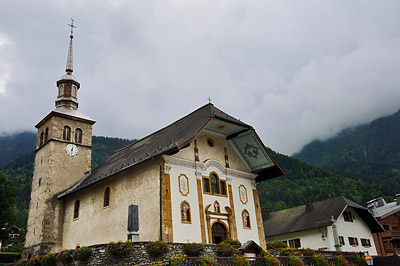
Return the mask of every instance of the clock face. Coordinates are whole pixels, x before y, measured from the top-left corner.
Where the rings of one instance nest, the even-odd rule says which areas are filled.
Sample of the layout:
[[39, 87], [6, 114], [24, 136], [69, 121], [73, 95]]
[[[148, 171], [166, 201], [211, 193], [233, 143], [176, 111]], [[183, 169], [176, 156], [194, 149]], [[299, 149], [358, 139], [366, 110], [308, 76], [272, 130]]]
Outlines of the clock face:
[[78, 152], [78, 149], [76, 145], [72, 144], [68, 144], [65, 149], [66, 153], [71, 156], [75, 156]]

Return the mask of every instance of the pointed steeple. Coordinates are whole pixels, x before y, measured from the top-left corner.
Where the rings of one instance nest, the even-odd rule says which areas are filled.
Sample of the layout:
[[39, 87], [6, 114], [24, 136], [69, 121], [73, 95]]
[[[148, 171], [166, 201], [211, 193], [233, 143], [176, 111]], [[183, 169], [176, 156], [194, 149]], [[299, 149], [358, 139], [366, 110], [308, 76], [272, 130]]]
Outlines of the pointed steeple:
[[72, 74], [73, 70], [73, 28], [77, 28], [73, 24], [73, 19], [71, 19], [71, 24], [67, 25], [71, 27], [70, 40], [67, 59], [66, 68], [66, 73], [56, 82], [58, 89], [58, 95], [55, 104], [57, 108], [63, 108], [61, 107], [72, 109], [78, 109], [78, 105], [77, 92], [80, 87], [80, 83], [77, 80]]

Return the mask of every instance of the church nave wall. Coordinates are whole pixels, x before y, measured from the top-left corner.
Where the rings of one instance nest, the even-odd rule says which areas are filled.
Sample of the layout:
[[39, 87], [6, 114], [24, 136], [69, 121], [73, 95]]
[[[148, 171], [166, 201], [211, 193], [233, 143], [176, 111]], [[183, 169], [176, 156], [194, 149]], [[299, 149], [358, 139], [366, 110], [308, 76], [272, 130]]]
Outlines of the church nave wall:
[[[152, 162], [147, 162], [136, 167], [129, 169], [109, 179], [87, 188], [68, 196], [66, 204], [63, 243], [62, 248], [73, 248], [78, 245], [83, 246], [106, 243], [112, 241], [127, 240], [128, 214], [128, 209], [130, 205], [138, 205], [139, 221], [139, 241], [150, 241], [159, 239], [160, 210], [159, 197], [159, 166]], [[103, 207], [103, 202], [104, 190], [108, 185], [110, 188], [110, 203], [108, 207]], [[74, 206], [76, 200], [80, 200], [79, 218], [73, 220]]]

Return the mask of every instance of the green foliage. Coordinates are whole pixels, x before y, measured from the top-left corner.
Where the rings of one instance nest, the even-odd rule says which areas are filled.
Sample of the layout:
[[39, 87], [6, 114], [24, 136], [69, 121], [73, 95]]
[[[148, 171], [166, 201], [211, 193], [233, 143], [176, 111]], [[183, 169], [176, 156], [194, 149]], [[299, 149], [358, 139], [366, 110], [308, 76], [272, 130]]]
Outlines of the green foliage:
[[267, 266], [278, 266], [280, 265], [280, 261], [278, 259], [271, 255], [268, 255], [264, 257], [264, 265]]
[[75, 249], [72, 256], [74, 261], [87, 261], [90, 256], [92, 255], [92, 250], [89, 248], [85, 246], [83, 246]]
[[232, 240], [231, 238], [228, 238], [222, 242], [229, 243], [231, 245], [237, 245], [235, 246], [239, 245], [239, 246], [241, 245], [240, 241], [236, 240]]
[[15, 193], [15, 188], [11, 180], [7, 178], [3, 173], [4, 172], [0, 171], [0, 220], [2, 224], [0, 224], [1, 227], [5, 225], [7, 223], [11, 223], [14, 219], [12, 210], [13, 210], [14, 199]]
[[298, 256], [292, 255], [290, 256], [289, 257], [288, 266], [302, 266], [304, 265], [300, 257]]
[[280, 252], [280, 256], [298, 256], [302, 255], [301, 252], [290, 247], [284, 247], [286, 248], [281, 248]]
[[168, 243], [164, 241], [156, 240], [158, 241], [150, 241], [147, 247], [147, 251], [151, 257], [158, 257], [162, 256], [168, 252], [169, 248]]
[[18, 262], [13, 266], [26, 266], [27, 264], [27, 259], [22, 259], [18, 260]]
[[315, 266], [329, 266], [329, 264], [326, 258], [321, 254], [317, 254], [312, 256], [313, 264]]
[[41, 266], [41, 257], [35, 256], [32, 257], [28, 260], [26, 265], [29, 266]]
[[130, 140], [126, 139], [114, 138], [98, 136], [93, 136], [92, 139], [92, 159], [91, 163], [93, 168], [95, 167], [103, 161], [109, 154], [126, 146], [132, 143], [136, 142], [136, 140]]
[[367, 266], [366, 259], [365, 261], [364, 257], [358, 255], [356, 256], [355, 257], [355, 263], [353, 263], [357, 266]]
[[231, 245], [231, 244], [224, 242], [222, 242], [217, 245], [216, 252], [219, 256], [224, 257], [229, 257], [235, 254], [235, 250]]
[[197, 257], [201, 255], [204, 250], [204, 245], [201, 243], [185, 243], [184, 246], [184, 250], [185, 254], [186, 254], [191, 257]]
[[248, 260], [243, 256], [236, 256], [234, 260], [233, 261], [233, 266], [250, 266], [250, 264]]
[[337, 256], [335, 256], [336, 265], [339, 266], [349, 266], [349, 262], [341, 255]]
[[279, 241], [275, 241], [267, 243], [267, 249], [276, 249], [287, 248], [287, 244], [284, 243]]
[[200, 266], [217, 266], [219, 265], [213, 257], [205, 256], [206, 257], [202, 257], [200, 261]]
[[9, 263], [14, 262], [20, 259], [21, 257], [21, 253], [17, 252], [0, 252], [0, 262], [3, 263]]
[[57, 261], [66, 264], [64, 263], [68, 263], [72, 262], [72, 255], [74, 250], [72, 249], [63, 249], [65, 250], [61, 250], [57, 255], [56, 259]]
[[32, 152], [35, 148], [36, 142], [36, 134], [32, 132], [27, 131], [25, 132], [17, 133], [8, 135], [4, 135], [0, 133], [0, 167], [14, 160], [22, 155]]
[[116, 257], [128, 257], [129, 255], [132, 251], [132, 243], [131, 241], [127, 241], [123, 242], [124, 241], [115, 242], [113, 241], [108, 243], [106, 250], [108, 255]]
[[312, 249], [308, 248], [303, 248], [299, 249], [299, 250], [303, 256], [312, 256], [314, 255], [314, 251]]
[[56, 265], [57, 261], [57, 254], [53, 253], [49, 253], [45, 255], [41, 258], [41, 262], [43, 266], [52, 266]]
[[177, 255], [173, 255], [171, 259], [170, 264], [172, 266], [187, 266], [188, 264], [188, 260], [186, 255], [181, 256]]

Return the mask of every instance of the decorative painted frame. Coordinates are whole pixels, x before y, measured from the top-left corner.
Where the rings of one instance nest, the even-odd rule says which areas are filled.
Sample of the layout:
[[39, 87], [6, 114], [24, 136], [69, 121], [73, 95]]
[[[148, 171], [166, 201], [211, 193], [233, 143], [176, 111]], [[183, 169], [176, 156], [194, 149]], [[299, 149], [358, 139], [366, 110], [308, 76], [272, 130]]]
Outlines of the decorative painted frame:
[[[181, 202], [180, 206], [181, 222], [182, 223], [186, 224], [190, 224], [192, 223], [191, 214], [191, 209], [190, 204], [186, 201], [185, 200]], [[188, 211], [187, 209], [189, 216], [188, 214], [189, 219], [185, 221], [184, 219], [183, 212], [183, 204], [185, 204], [186, 203], [188, 207]]]
[[[245, 208], [242, 212], [242, 220], [243, 228], [246, 229], [251, 229], [250, 215], [248, 211]], [[247, 220], [245, 220], [245, 216], [247, 216]], [[245, 215], [246, 214], [248, 215]]]
[[[188, 195], [190, 191], [189, 190], [189, 181], [188, 177], [184, 174], [180, 174], [178, 177], [179, 192], [183, 195], [181, 196], [186, 196]], [[185, 184], [186, 182], [186, 185], [183, 185]], [[186, 186], [186, 189], [185, 187]]]
[[[249, 201], [248, 200], [247, 190], [245, 186], [241, 184], [241, 186], [240, 184], [238, 188], [239, 194], [239, 198], [242, 203], [245, 204]], [[242, 196], [245, 196], [245, 199], [242, 199]]]

